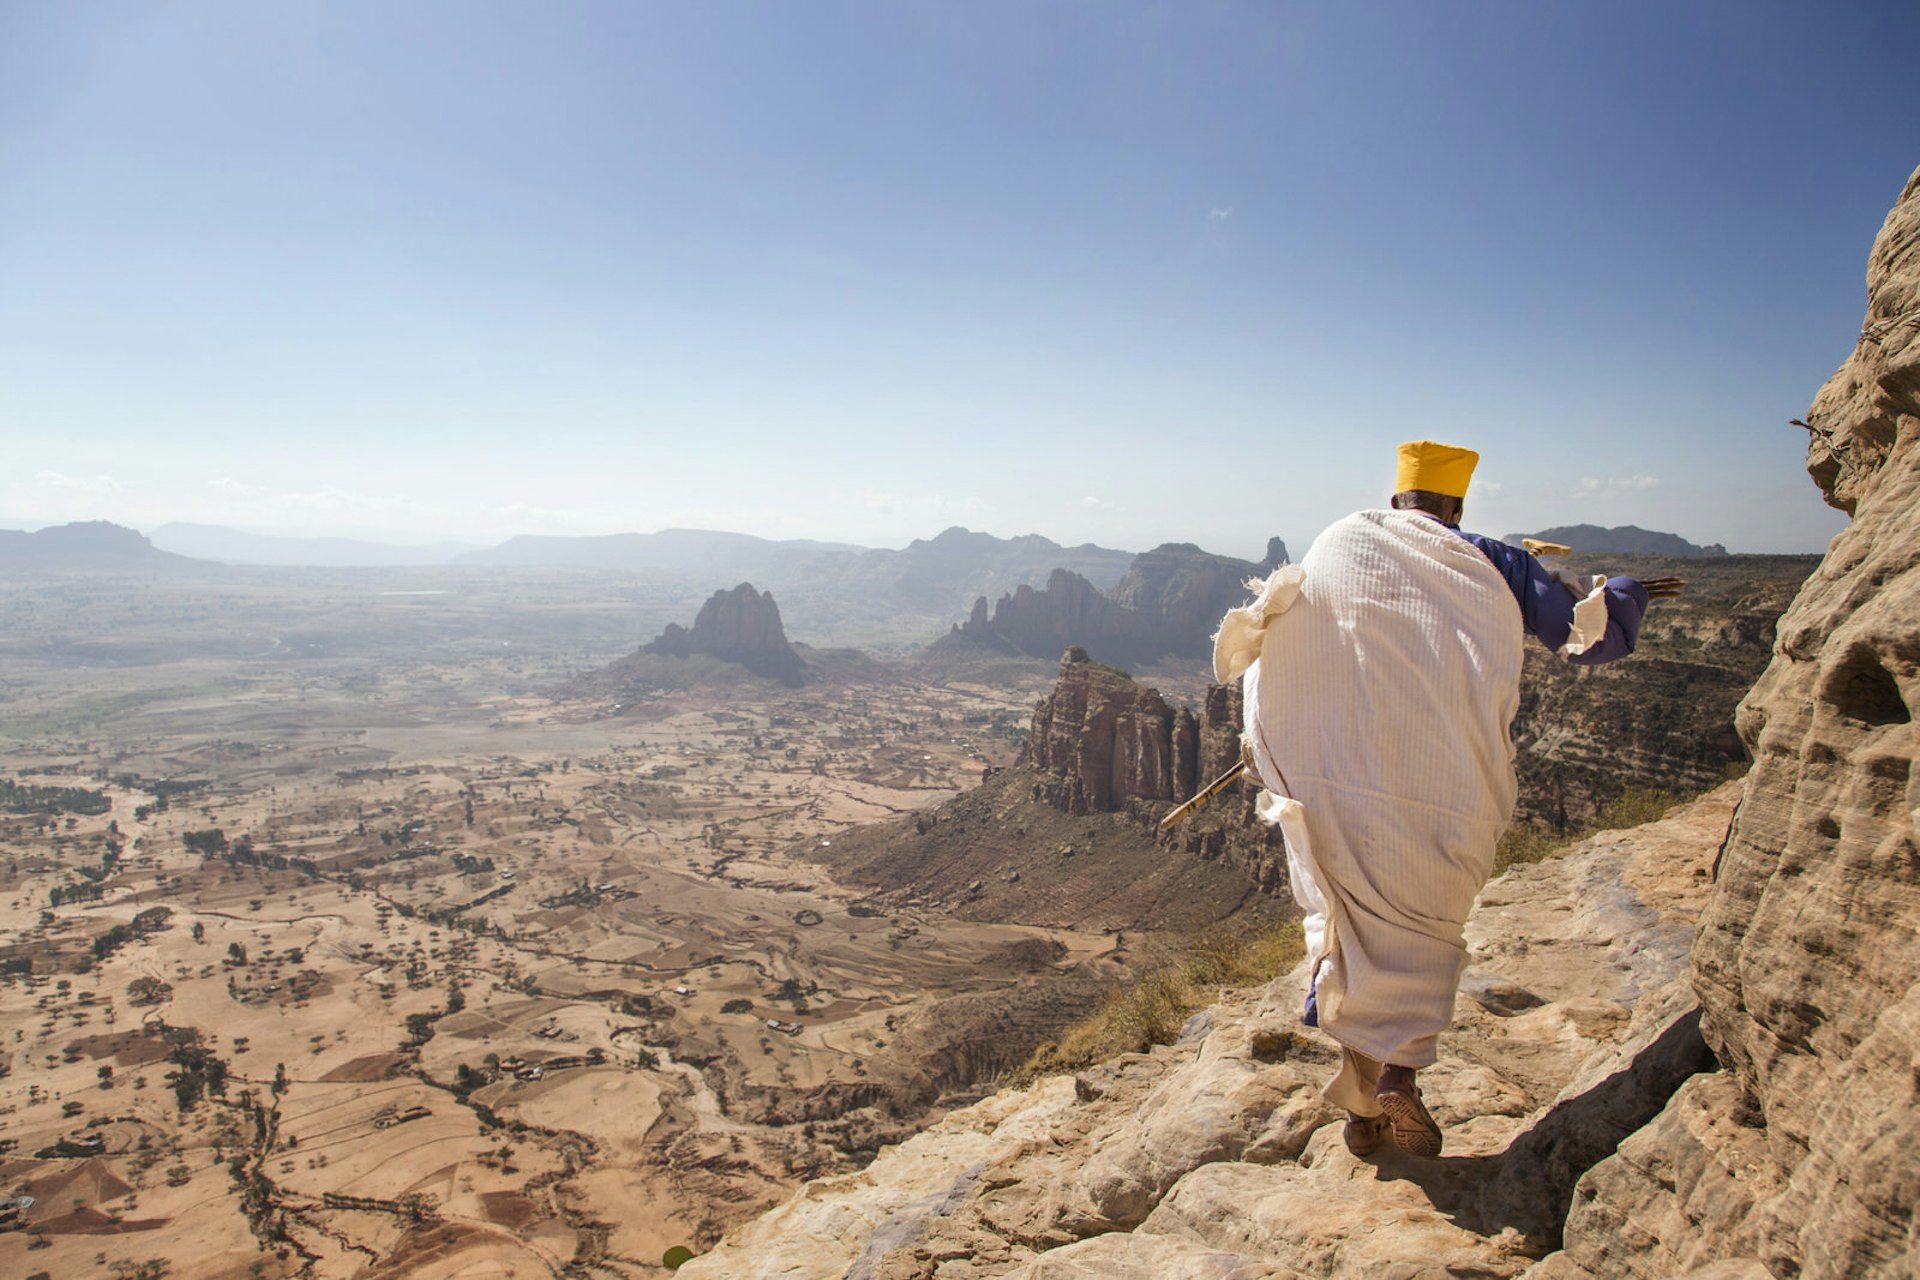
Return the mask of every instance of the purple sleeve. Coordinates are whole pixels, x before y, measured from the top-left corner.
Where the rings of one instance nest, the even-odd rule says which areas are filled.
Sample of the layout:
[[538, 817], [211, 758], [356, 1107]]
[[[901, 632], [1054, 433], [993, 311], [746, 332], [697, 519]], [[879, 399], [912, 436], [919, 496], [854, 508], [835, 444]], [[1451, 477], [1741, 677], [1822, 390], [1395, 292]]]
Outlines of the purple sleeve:
[[[1526, 633], [1537, 637], [1547, 648], [1558, 652], [1570, 636], [1575, 598], [1571, 590], [1565, 586], [1525, 550], [1483, 535], [1463, 532], [1462, 536], [1478, 548], [1502, 575], [1518, 603]], [[1604, 638], [1580, 655], [1569, 657], [1570, 662], [1594, 667], [1629, 655], [1634, 651], [1642, 617], [1649, 601], [1644, 588], [1637, 580], [1627, 577], [1609, 578], [1604, 591], [1609, 620]]]

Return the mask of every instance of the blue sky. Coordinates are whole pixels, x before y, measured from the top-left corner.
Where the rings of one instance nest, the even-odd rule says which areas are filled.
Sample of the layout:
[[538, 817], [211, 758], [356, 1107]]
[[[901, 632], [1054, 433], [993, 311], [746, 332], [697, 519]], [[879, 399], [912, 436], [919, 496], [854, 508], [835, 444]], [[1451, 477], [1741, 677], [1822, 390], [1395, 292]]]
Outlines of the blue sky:
[[1277, 532], [1296, 548], [1344, 511], [1383, 500], [1398, 439], [1433, 435], [1482, 450], [1468, 523], [1495, 533], [1571, 522], [1634, 523], [1744, 550], [1819, 550], [1841, 525], [1805, 479], [1799, 417], [1858, 332], [1871, 237], [1920, 156], [1920, 104], [1911, 72], [1920, 5], [1736, 3], [1175, 4], [463, 3], [0, 4], [0, 515], [15, 527], [95, 517], [149, 529], [170, 519], [416, 540], [703, 527], [896, 547], [950, 525], [1136, 549], [1175, 539], [1252, 557]]

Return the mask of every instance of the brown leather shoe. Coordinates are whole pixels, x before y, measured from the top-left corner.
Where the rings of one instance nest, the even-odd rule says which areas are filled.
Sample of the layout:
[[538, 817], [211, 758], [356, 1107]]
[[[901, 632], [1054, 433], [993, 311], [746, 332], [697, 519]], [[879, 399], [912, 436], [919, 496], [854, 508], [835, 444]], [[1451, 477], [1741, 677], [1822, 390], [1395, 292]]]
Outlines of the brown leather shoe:
[[1375, 1095], [1390, 1123], [1391, 1136], [1395, 1145], [1407, 1154], [1433, 1159], [1441, 1154], [1443, 1139], [1439, 1127], [1422, 1103], [1413, 1069], [1389, 1064], [1381, 1073]]
[[1359, 1158], [1369, 1155], [1378, 1147], [1382, 1135], [1386, 1133], [1392, 1123], [1385, 1114], [1367, 1117], [1348, 1112], [1346, 1121], [1343, 1127], [1343, 1139], [1350, 1152]]

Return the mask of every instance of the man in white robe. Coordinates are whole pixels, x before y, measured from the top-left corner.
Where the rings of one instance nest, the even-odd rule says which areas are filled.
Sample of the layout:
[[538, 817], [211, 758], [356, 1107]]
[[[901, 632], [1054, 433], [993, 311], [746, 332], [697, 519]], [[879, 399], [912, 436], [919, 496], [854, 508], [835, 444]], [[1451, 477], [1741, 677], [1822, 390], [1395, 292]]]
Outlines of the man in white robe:
[[1423, 440], [1402, 446], [1393, 510], [1359, 511], [1322, 532], [1299, 565], [1276, 569], [1252, 604], [1228, 616], [1216, 641], [1216, 680], [1244, 675], [1245, 743], [1265, 789], [1260, 814], [1284, 831], [1293, 891], [1303, 910], [1312, 978], [1306, 1018], [1341, 1045], [1343, 1065], [1324, 1093], [1348, 1113], [1347, 1145], [1365, 1155], [1386, 1135], [1410, 1154], [1438, 1156], [1442, 1134], [1421, 1100], [1414, 1073], [1435, 1061], [1438, 1035], [1448, 1024], [1465, 958], [1462, 930], [1513, 808], [1517, 792], [1509, 727], [1517, 707], [1524, 635], [1534, 633], [1573, 661], [1600, 662], [1631, 652], [1649, 593], [1670, 594], [1679, 583], [1596, 582], [1583, 602], [1521, 549], [1458, 530], [1458, 518], [1477, 454]]

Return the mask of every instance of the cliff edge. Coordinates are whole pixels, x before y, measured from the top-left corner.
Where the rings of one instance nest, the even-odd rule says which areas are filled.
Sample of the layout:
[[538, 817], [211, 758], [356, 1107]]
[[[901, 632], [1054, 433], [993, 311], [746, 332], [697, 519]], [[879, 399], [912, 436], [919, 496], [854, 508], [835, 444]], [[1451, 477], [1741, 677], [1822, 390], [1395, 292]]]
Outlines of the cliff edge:
[[1738, 795], [1733, 783], [1656, 825], [1596, 837], [1561, 859], [1515, 869], [1484, 892], [1467, 934], [1472, 958], [1442, 1061], [1420, 1077], [1430, 1106], [1447, 1131], [1447, 1158], [1423, 1162], [1388, 1149], [1365, 1162], [1346, 1152], [1336, 1113], [1317, 1092], [1336, 1064], [1328, 1042], [1299, 1026], [1304, 969], [1197, 1014], [1179, 1043], [994, 1095], [879, 1156], [866, 1171], [812, 1184], [678, 1273], [699, 1280], [859, 1276], [875, 1280], [1078, 1280], [1413, 1275], [1518, 1276], [1555, 1245], [1579, 1175], [1658, 1109], [1681, 1080], [1708, 1065], [1691, 991], [1687, 949], [1710, 892], [1709, 867]]

